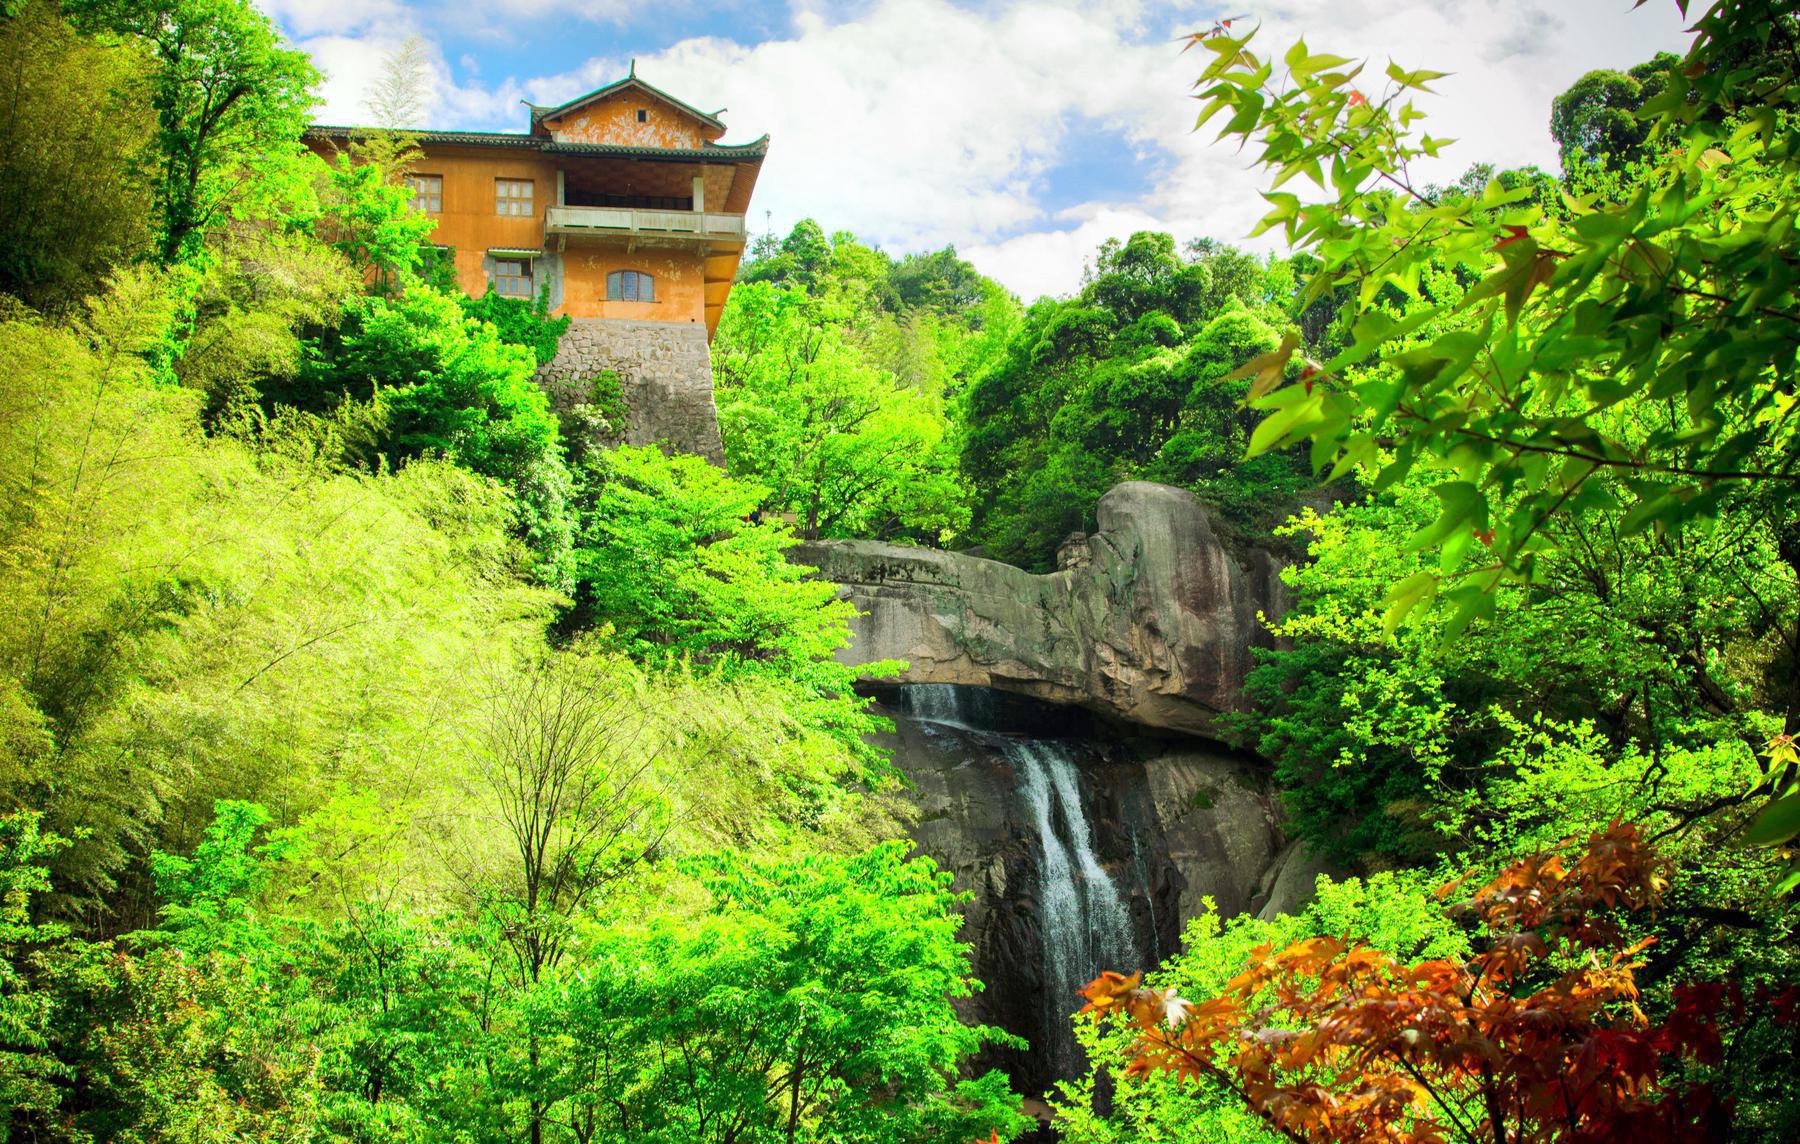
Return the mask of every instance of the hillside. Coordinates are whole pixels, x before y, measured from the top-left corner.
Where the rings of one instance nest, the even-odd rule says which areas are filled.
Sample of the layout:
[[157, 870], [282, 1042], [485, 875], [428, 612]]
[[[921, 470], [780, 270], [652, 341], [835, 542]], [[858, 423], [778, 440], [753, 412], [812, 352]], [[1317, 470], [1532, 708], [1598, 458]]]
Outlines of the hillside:
[[[1795, 497], [1800, 23], [1774, 4], [1718, 0], [1688, 53], [1582, 77], [1553, 106], [1562, 170], [1474, 168], [1447, 186], [1411, 176], [1439, 148], [1409, 101], [1437, 75], [1355, 63], [1221, 22], [1188, 44], [1211, 121], [1267, 176], [1265, 225], [1284, 251], [1143, 230], [1102, 243], [1070, 295], [1022, 301], [950, 247], [897, 254], [811, 219], [758, 238], [701, 173], [625, 197], [556, 182], [551, 206], [480, 166], [483, 214], [540, 226], [539, 246], [455, 250], [435, 240], [453, 148], [526, 146], [382, 128], [308, 135], [322, 75], [250, 0], [23, 0], [0, 23], [0, 807], [0, 1141], [847, 1143], [1786, 1141], [1799, 1137], [1800, 500]], [[628, 369], [550, 370], [579, 322], [642, 322], [654, 295], [691, 307], [682, 345], [707, 357], [723, 464], [645, 432], [650, 389]], [[541, 218], [579, 208], [633, 230], [604, 249], [687, 250], [697, 270], [618, 271], [592, 257], [590, 299]], [[672, 166], [674, 145], [569, 141], [542, 132], [534, 154]], [[768, 150], [696, 139], [697, 171]], [[483, 272], [534, 297], [465, 292]]]

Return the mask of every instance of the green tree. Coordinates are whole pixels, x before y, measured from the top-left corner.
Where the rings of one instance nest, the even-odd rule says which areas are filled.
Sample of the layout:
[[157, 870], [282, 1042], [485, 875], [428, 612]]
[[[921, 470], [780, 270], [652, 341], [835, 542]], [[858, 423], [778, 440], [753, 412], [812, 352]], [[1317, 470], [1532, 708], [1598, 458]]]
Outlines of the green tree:
[[980, 305], [985, 296], [984, 280], [972, 265], [957, 256], [953, 246], [922, 254], [908, 254], [892, 267], [887, 277], [898, 305], [905, 309], [929, 308], [941, 314], [954, 315], [968, 312]]
[[324, 338], [293, 385], [266, 389], [265, 399], [322, 412], [343, 411], [350, 402], [372, 406], [374, 429], [366, 447], [365, 464], [380, 456], [399, 463], [425, 457], [447, 457], [470, 471], [505, 482], [515, 491], [519, 533], [540, 559], [539, 576], [548, 584], [566, 587], [572, 524], [568, 506], [573, 490], [561, 447], [559, 424], [542, 389], [533, 380], [537, 361], [527, 347], [507, 343], [493, 326], [465, 315], [462, 301], [414, 282], [396, 297], [363, 296], [348, 301], [343, 325]]
[[549, 1001], [535, 1018], [572, 1050], [556, 1082], [572, 1139], [585, 1140], [785, 1142], [971, 1140], [996, 1130], [1008, 1139], [1027, 1124], [1001, 1074], [959, 1079], [959, 1069], [982, 1044], [1004, 1035], [959, 1021], [952, 1002], [973, 989], [948, 878], [926, 859], [905, 860], [905, 843], [889, 843], [852, 858], [812, 855], [778, 862], [725, 854], [692, 863], [710, 902], [697, 917], [614, 924], [596, 942], [603, 953], [586, 973]]
[[[1270, 413], [1250, 442], [1251, 454], [1310, 440], [1317, 467], [1341, 474], [1366, 464], [1378, 488], [1390, 487], [1416, 468], [1435, 473], [1440, 510], [1415, 541], [1440, 553], [1440, 563], [1394, 586], [1392, 620], [1440, 590], [1457, 605], [1449, 634], [1495, 609], [1495, 587], [1509, 579], [1531, 580], [1541, 559], [1557, 545], [1550, 521], [1623, 508], [1622, 532], [1666, 534], [1717, 520], [1739, 489], [1791, 506], [1797, 445], [1790, 380], [1799, 343], [1794, 280], [1782, 268], [1796, 260], [1788, 202], [1800, 164], [1794, 16], [1761, 0], [1719, 0], [1700, 18], [1692, 47], [1656, 97], [1639, 108], [1656, 160], [1616, 196], [1569, 197], [1558, 212], [1531, 203], [1530, 190], [1492, 187], [1479, 199], [1430, 199], [1408, 179], [1409, 161], [1438, 153], [1444, 143], [1418, 131], [1409, 92], [1424, 89], [1438, 74], [1389, 65], [1385, 92], [1362, 91], [1349, 61], [1295, 45], [1284, 55], [1285, 79], [1223, 25], [1194, 39], [1214, 55], [1202, 78], [1206, 119], [1229, 109], [1226, 131], [1254, 144], [1278, 183], [1305, 176], [1327, 195], [1318, 203], [1276, 190], [1263, 223], [1323, 258], [1310, 292], [1355, 288], [1360, 308], [1350, 346], [1331, 360], [1305, 365], [1298, 384], [1281, 384], [1296, 345], [1251, 360], [1253, 404]], [[1775, 844], [1800, 832], [1800, 789], [1785, 795], [1750, 837]], [[1800, 758], [1779, 750], [1766, 788], [1788, 792]], [[1413, 300], [1400, 316], [1373, 302], [1390, 285]]]
[[125, 35], [142, 46], [153, 62], [147, 78], [149, 102], [157, 118], [150, 178], [159, 225], [158, 251], [165, 265], [193, 257], [206, 230], [233, 206], [296, 176], [302, 149], [300, 139], [319, 76], [304, 53], [286, 47], [270, 20], [245, 0], [74, 0], [68, 10], [84, 26]]
[[732, 475], [768, 489], [759, 509], [792, 515], [805, 538], [916, 536], [935, 541], [962, 525], [962, 496], [947, 438], [948, 422], [943, 399], [928, 385], [909, 386], [873, 364], [836, 326], [818, 321], [813, 303], [801, 292], [753, 282], [737, 288], [715, 343], [715, 372], [721, 425]]
[[401, 178], [414, 153], [402, 150], [390, 155], [391, 148], [356, 148], [338, 154], [329, 164], [319, 198], [322, 216], [316, 229], [359, 270], [369, 275], [377, 292], [396, 293], [413, 279], [436, 221], [410, 207], [411, 193]]
[[1664, 52], [1623, 72], [1607, 69], [1588, 72], [1553, 100], [1549, 130], [1559, 146], [1565, 171], [1575, 165], [1581, 156], [1628, 164], [1644, 158], [1643, 145], [1652, 124], [1637, 117], [1638, 109], [1661, 94], [1671, 70], [1680, 63], [1679, 56]]
[[1090, 527], [1097, 499], [1119, 480], [1150, 479], [1185, 485], [1225, 508], [1237, 523], [1263, 531], [1291, 510], [1294, 493], [1312, 483], [1290, 457], [1279, 457], [1249, 466], [1235, 464], [1258, 416], [1238, 410], [1243, 384], [1231, 375], [1241, 351], [1274, 348], [1294, 318], [1291, 272], [1218, 243], [1191, 243], [1184, 259], [1169, 235], [1144, 232], [1102, 246], [1079, 295], [1066, 301], [1042, 300], [1030, 309], [996, 359], [974, 379], [964, 403], [961, 465], [975, 493], [970, 533], [1002, 558], [1044, 568], [1067, 533]]
[[109, 270], [150, 251], [152, 221], [149, 187], [136, 165], [154, 122], [150, 107], [135, 94], [146, 68], [136, 49], [78, 36], [48, 0], [34, 0], [0, 22], [0, 75], [6, 76], [0, 125], [0, 290], [41, 309], [62, 310], [98, 288]]
[[753, 258], [740, 274], [740, 281], [746, 283], [763, 281], [807, 291], [817, 288], [828, 271], [832, 257], [831, 243], [823, 229], [815, 220], [808, 218], [797, 223], [788, 235], [778, 243], [770, 243], [768, 252]]
[[611, 640], [635, 658], [654, 667], [699, 664], [726, 679], [750, 676], [778, 679], [791, 686], [791, 712], [803, 723], [837, 737], [874, 774], [886, 771], [882, 756], [863, 736], [886, 725], [853, 690], [857, 673], [882, 669], [879, 664], [851, 670], [832, 657], [848, 640], [849, 603], [836, 599], [836, 586], [810, 577], [813, 570], [788, 559], [796, 540], [786, 525], [752, 518], [763, 491], [733, 479], [699, 457], [665, 455], [653, 447], [623, 447], [592, 456], [576, 552], [578, 622], [606, 626]]
[[52, 1121], [56, 1116], [70, 1069], [55, 1053], [47, 1033], [59, 1002], [56, 992], [43, 980], [46, 962], [67, 958], [74, 947], [67, 925], [35, 922], [36, 900], [50, 890], [48, 860], [64, 843], [56, 835], [43, 833], [40, 814], [23, 810], [0, 817], [0, 1046], [0, 1122], [11, 1124]]
[[659, 665], [683, 660], [737, 667], [764, 665], [795, 675], [830, 655], [847, 640], [848, 605], [835, 601], [836, 587], [808, 578], [808, 570], [786, 560], [795, 539], [780, 523], [752, 521], [762, 490], [731, 478], [697, 456], [666, 456], [653, 447], [620, 447], [597, 457], [590, 487], [592, 500], [585, 508], [578, 560], [586, 611], [594, 622], [610, 624], [620, 645], [644, 661]]
[[151, 873], [162, 905], [157, 937], [166, 937], [179, 948], [198, 956], [216, 952], [254, 960], [271, 952], [275, 942], [257, 917], [257, 900], [267, 885], [267, 859], [280, 854], [278, 843], [254, 853], [251, 846], [258, 832], [272, 821], [267, 809], [255, 803], [220, 799], [213, 808], [214, 819], [191, 857], [157, 851], [151, 855]]

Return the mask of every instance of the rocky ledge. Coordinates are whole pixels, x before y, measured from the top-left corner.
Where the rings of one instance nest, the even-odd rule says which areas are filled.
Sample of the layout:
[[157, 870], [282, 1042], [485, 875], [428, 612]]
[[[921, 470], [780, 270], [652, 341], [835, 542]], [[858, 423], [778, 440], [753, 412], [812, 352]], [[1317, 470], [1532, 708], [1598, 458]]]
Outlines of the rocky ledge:
[[865, 541], [826, 541], [801, 546], [796, 557], [839, 584], [858, 610], [852, 644], [840, 656], [851, 665], [902, 659], [908, 667], [891, 682], [968, 684], [1024, 694], [1143, 726], [1217, 737], [1220, 714], [1241, 709], [1252, 648], [1272, 642], [1261, 616], [1277, 617], [1284, 608], [1279, 557], [1263, 550], [1228, 545], [1212, 510], [1187, 491], [1147, 482], [1124, 482], [1099, 501], [1096, 532], [1064, 544], [1056, 573], [1037, 574], [977, 556]]

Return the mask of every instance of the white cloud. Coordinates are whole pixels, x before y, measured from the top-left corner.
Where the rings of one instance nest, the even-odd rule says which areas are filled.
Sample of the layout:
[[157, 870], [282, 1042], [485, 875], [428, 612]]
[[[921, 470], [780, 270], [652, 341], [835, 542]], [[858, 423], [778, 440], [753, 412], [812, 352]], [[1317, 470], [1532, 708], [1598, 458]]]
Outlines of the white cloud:
[[[735, 140], [770, 131], [774, 140], [752, 211], [769, 211], [778, 230], [807, 215], [902, 251], [952, 244], [1024, 296], [1070, 290], [1098, 242], [1147, 227], [1240, 240], [1261, 213], [1260, 179], [1231, 148], [1190, 132], [1197, 105], [1186, 98], [1201, 61], [1180, 51], [1177, 36], [1208, 23], [1215, 6], [1003, 0], [972, 7], [947, 0], [867, 0], [854, 6], [795, 0], [784, 36], [751, 45], [704, 35], [637, 58], [639, 74], [699, 107], [728, 107]], [[1376, 76], [1388, 58], [1456, 73], [1439, 83], [1440, 98], [1423, 100], [1433, 134], [1462, 140], [1427, 177], [1447, 181], [1472, 162], [1555, 164], [1547, 123], [1551, 98], [1590, 67], [1628, 65], [1682, 42], [1673, 6], [1655, 4], [1631, 14], [1628, 0], [1499, 5], [1482, 0], [1231, 0], [1265, 24], [1258, 45], [1278, 50], [1302, 33], [1314, 49], [1370, 58]], [[386, 51], [412, 31], [441, 32], [458, 18], [444, 0], [411, 9], [389, 0], [266, 0], [330, 73], [326, 117], [357, 118], [362, 91]], [[594, 58], [561, 74], [483, 84], [466, 64], [461, 82], [440, 62], [431, 125], [522, 129], [521, 95], [553, 102], [619, 77], [628, 62], [622, 55]], [[1045, 182], [1067, 155], [1073, 128], [1090, 138], [1095, 125], [1164, 160], [1147, 192], [1142, 170], [1120, 171], [1117, 191], [1065, 210], [1046, 209]], [[503, 0], [509, 10], [546, 12], [571, 0]], [[588, 18], [614, 18], [611, 0], [582, 7]], [[419, 29], [417, 16], [429, 10], [434, 29]]]

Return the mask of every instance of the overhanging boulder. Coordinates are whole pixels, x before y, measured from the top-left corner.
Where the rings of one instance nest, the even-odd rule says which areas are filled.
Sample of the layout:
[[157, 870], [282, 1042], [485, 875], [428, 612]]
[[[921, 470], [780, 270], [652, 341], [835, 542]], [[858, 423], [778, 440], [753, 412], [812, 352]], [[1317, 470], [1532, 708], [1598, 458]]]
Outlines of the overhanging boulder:
[[853, 622], [853, 643], [839, 657], [854, 665], [897, 659], [908, 663], [898, 682], [973, 684], [1017, 692], [1145, 726], [1218, 737], [1218, 716], [1244, 707], [1243, 686], [1254, 648], [1273, 642], [1260, 615], [1279, 616], [1285, 599], [1278, 556], [1263, 550], [1226, 544], [1212, 509], [1185, 490], [1146, 482], [1126, 482], [1109, 491], [1097, 505], [1097, 532], [1063, 556], [1066, 568], [1040, 575], [992, 560], [944, 551], [865, 541], [826, 541], [801, 546], [795, 556], [841, 586], [860, 614]]

